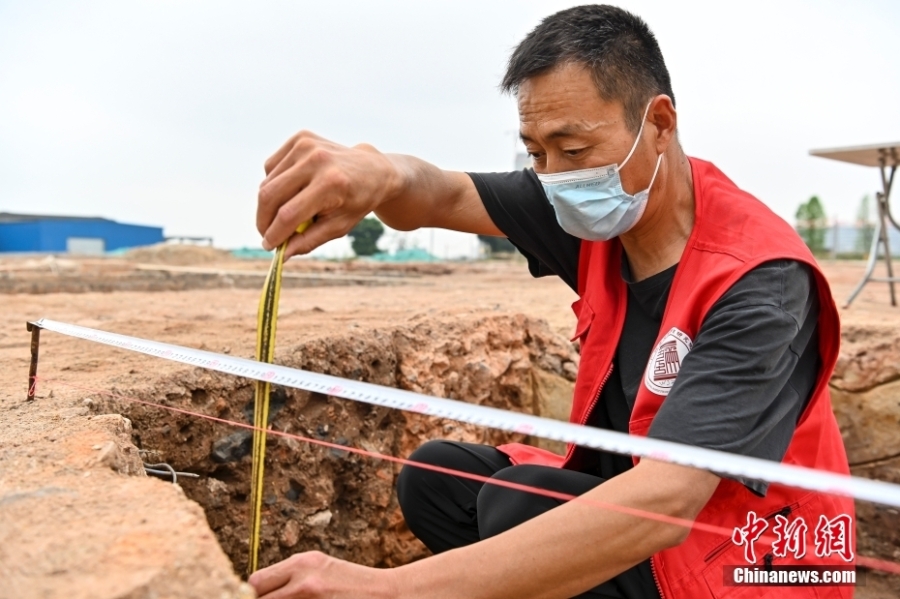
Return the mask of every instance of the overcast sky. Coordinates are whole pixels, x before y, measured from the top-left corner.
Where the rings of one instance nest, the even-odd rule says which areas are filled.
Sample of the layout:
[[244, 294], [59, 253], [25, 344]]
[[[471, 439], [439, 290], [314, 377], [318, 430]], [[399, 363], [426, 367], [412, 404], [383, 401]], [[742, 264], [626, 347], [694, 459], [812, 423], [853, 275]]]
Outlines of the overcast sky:
[[[513, 166], [517, 117], [514, 101], [496, 90], [511, 48], [546, 15], [577, 3], [547, 1], [363, 1], [295, 2], [165, 1], [53, 2], [0, 0], [0, 211], [104, 216], [127, 222], [164, 226], [166, 235], [209, 235], [220, 247], [258, 246], [254, 224], [255, 198], [264, 160], [298, 129], [306, 128], [346, 145], [366, 141], [385, 151], [415, 154], [445, 168], [479, 171], [510, 170]], [[643, 17], [657, 34], [672, 77], [680, 120], [680, 138], [688, 154], [712, 160], [739, 184], [791, 221], [799, 202], [819, 194], [830, 217], [853, 220], [861, 197], [880, 188], [876, 170], [809, 157], [808, 149], [900, 140], [900, 77], [897, 66], [900, 3], [895, 0], [791, 0], [751, 2], [636, 0], [619, 4]], [[437, 251], [450, 251], [455, 238], [439, 237]]]

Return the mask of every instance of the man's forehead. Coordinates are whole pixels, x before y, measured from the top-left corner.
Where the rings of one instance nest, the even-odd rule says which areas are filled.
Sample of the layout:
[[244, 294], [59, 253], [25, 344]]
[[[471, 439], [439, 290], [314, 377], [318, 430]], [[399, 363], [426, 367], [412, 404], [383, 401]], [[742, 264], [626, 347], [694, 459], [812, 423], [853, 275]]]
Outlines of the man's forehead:
[[599, 135], [610, 135], [618, 129], [625, 127], [624, 119], [620, 111], [605, 111], [593, 109], [586, 109], [576, 106], [566, 110], [543, 113], [539, 111], [527, 113], [520, 113], [520, 121], [519, 134], [522, 141], [551, 141], [569, 138], [582, 138], [595, 137]]
[[549, 139], [590, 135], [602, 128], [608, 128], [624, 121], [624, 108], [620, 102], [602, 100], [591, 75], [585, 68], [558, 68], [528, 79], [519, 88], [517, 99], [520, 121], [520, 136], [526, 140], [538, 137]]

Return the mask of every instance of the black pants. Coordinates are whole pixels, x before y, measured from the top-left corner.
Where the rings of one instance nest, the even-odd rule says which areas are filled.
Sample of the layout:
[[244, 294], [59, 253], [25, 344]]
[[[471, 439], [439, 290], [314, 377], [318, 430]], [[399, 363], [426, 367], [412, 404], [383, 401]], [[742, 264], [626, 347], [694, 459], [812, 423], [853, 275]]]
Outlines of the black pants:
[[[397, 490], [401, 509], [410, 529], [432, 552], [437, 553], [464, 546], [501, 533], [564, 503], [560, 500], [405, 465], [399, 476]], [[583, 473], [555, 468], [529, 465], [513, 466], [506, 455], [489, 446], [447, 441], [430, 441], [412, 453], [411, 460], [574, 495], [580, 495], [602, 483], [602, 478]], [[647, 560], [577, 597], [595, 599], [657, 599], [659, 595]]]

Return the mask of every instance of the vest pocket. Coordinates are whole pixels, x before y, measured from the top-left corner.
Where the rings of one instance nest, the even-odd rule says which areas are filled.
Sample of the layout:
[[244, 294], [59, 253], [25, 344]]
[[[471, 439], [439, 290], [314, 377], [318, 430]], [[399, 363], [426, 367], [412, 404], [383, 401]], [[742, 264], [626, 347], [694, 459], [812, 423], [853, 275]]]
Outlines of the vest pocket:
[[[769, 542], [757, 541], [756, 546], [757, 563], [749, 565], [744, 558], [744, 546], [735, 544], [730, 537], [708, 552], [704, 559], [705, 563], [701, 575], [712, 598], [719, 599], [736, 599], [746, 597], [756, 597], [775, 598], [788, 597], [795, 599], [820, 597], [815, 586], [800, 587], [758, 586], [724, 586], [725, 566], [769, 567], [773, 565], [780, 565], [788, 558], [775, 558]], [[764, 534], [771, 537], [776, 515], [781, 515], [791, 520], [803, 515], [808, 525], [810, 521], [810, 509], [814, 509], [817, 504], [813, 501], [815, 494], [810, 493], [796, 501], [767, 513], [763, 517], [769, 524]], [[806, 558], [810, 557], [810, 552], [807, 548]]]

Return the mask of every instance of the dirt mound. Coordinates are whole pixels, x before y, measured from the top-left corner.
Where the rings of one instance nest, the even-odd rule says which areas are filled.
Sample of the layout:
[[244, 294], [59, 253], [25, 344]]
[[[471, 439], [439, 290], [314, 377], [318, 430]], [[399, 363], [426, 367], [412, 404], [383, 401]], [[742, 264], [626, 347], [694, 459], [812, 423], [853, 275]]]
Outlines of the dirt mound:
[[234, 260], [229, 251], [206, 246], [200, 246], [185, 244], [168, 244], [165, 243], [131, 249], [123, 255], [128, 259], [135, 262], [184, 266], [207, 264]]
[[0, 598], [61, 597], [69, 599], [144, 599], [155, 597], [249, 599], [205, 523], [202, 511], [192, 502], [186, 501], [180, 487], [145, 476], [138, 451], [131, 442], [131, 422], [117, 414], [90, 416], [86, 407], [40, 413], [38, 402], [12, 409], [4, 415], [9, 426], [0, 427], [0, 573], [3, 581]]
[[[533, 414], [556, 399], [545, 397], [547, 389], [571, 393], [565, 385], [575, 372], [577, 357], [571, 344], [550, 331], [546, 323], [520, 316], [506, 315], [440, 322], [426, 321], [393, 329], [368, 331], [307, 342], [282, 357], [279, 362], [304, 369]], [[391, 463], [281, 437], [269, 437], [260, 564], [271, 564], [301, 550], [320, 550], [364, 565], [397, 566], [428, 554], [406, 528], [393, 489], [399, 467]], [[126, 414], [133, 421], [135, 444], [178, 469], [201, 474], [200, 480], [182, 482], [186, 494], [205, 508], [209, 523], [239, 573], [245, 570], [247, 559], [247, 533], [251, 432], [121, 401], [100, 401], [93, 409]], [[494, 444], [524, 438], [488, 429], [280, 387], [273, 392], [270, 428], [389, 455], [406, 456], [427, 439], [444, 438]], [[207, 371], [191, 370], [145, 388], [130, 390], [130, 394], [232, 420], [247, 422], [252, 418], [252, 386], [250, 381]], [[564, 382], [563, 386], [543, 384], [548, 378]]]

